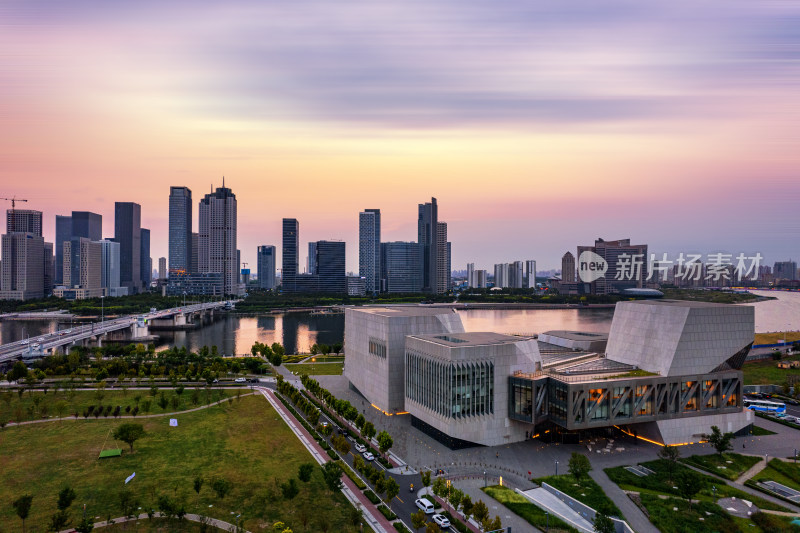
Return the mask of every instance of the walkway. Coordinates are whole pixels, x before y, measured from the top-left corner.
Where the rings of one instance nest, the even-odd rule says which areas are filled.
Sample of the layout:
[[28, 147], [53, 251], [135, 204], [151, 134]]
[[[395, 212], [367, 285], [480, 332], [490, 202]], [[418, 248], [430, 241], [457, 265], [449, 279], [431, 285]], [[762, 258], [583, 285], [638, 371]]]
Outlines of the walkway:
[[592, 523], [550, 492], [543, 488], [534, 488], [520, 493], [539, 507], [551, 513], [579, 531], [586, 533], [593, 533], [594, 529]]
[[483, 486], [483, 479], [469, 479], [458, 482], [458, 488], [462, 490], [464, 494], [469, 495], [473, 503], [482, 500], [486, 503], [491, 516], [500, 516], [502, 523], [504, 527], [511, 527], [514, 532], [529, 532], [541, 533], [541, 531], [519, 516], [511, 511], [505, 506], [481, 490]]
[[[263, 388], [256, 389], [265, 397], [319, 464], [328, 462], [328, 455], [308, 432], [283, 405], [272, 390]], [[362, 491], [358, 489], [348, 476], [343, 475], [343, 486], [342, 491], [347, 499], [358, 509], [362, 511], [364, 519], [376, 533], [388, 533], [396, 531], [390, 522], [371, 504]]]
[[604, 493], [615, 503], [622, 513], [626, 522], [638, 533], [658, 533], [658, 529], [650, 521], [639, 508], [618, 485], [611, 481], [603, 470], [599, 469], [591, 470], [589, 475], [601, 488]]
[[[236, 531], [236, 525], [220, 520], [195, 514], [186, 514], [184, 517], [185, 520], [201, 523], [205, 523], [224, 531]], [[136, 517], [131, 518], [127, 517], [122, 517], [114, 518], [109, 521], [95, 522], [93, 528], [100, 528], [114, 524], [150, 519], [147, 514], [141, 514]], [[72, 533], [76, 530], [73, 528], [61, 531], [60, 533]], [[155, 512], [153, 515], [154, 518], [161, 518], [164, 516], [159, 512]], [[240, 530], [244, 533], [251, 533], [246, 530]]]
[[748, 480], [753, 477], [760, 472], [767, 466], [767, 462], [766, 457], [757, 463], [734, 481], [739, 484], [744, 484]]

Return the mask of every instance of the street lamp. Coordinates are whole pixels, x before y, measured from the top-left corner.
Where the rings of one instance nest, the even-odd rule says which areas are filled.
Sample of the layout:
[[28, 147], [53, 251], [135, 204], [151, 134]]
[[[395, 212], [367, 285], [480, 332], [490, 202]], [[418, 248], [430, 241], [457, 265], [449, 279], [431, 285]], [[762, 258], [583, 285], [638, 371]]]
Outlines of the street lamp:
[[558, 476], [558, 468], [559, 462], [557, 459], [555, 462], [555, 475]]
[[484, 478], [484, 488], [488, 487], [487, 486], [487, 480], [486, 471], [483, 472]]
[[545, 512], [546, 518], [546, 532], [549, 532], [549, 514], [546, 510]]

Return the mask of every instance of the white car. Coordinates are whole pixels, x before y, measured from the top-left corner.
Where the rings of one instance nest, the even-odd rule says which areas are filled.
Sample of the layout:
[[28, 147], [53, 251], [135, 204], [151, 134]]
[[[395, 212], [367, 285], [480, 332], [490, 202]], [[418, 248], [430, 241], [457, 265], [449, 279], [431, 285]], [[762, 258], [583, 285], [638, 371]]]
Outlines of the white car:
[[374, 459], [374, 455], [370, 452], [363, 452], [362, 454], [365, 460], [369, 461], [373, 461]]
[[450, 527], [450, 523], [448, 518], [441, 514], [435, 514], [432, 518], [435, 523], [441, 528], [443, 529], [448, 528]]
[[366, 452], [367, 449], [365, 445], [358, 443], [356, 443], [355, 446], [354, 446], [357, 452], [362, 453]]
[[233, 380], [237, 383], [245, 383], [247, 381], [246, 378], [242, 377], [240, 377]]
[[31, 346], [35, 349], [40, 347], [40, 344], [39, 343], [35, 343]]
[[37, 341], [42, 342], [45, 340], [44, 337], [39, 337], [37, 340]]
[[434, 505], [428, 500], [424, 498], [420, 498], [415, 501], [416, 506], [420, 509], [426, 514], [434, 514]]
[[27, 339], [25, 339], [20, 342], [24, 345], [28, 345], [30, 341]]

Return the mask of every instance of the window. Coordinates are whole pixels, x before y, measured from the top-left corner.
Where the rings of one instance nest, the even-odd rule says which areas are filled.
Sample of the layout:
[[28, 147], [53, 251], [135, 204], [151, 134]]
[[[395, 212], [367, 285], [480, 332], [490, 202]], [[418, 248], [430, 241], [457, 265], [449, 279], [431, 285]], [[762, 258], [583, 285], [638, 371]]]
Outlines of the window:
[[377, 356], [382, 358], [386, 358], [387, 351], [386, 344], [382, 341], [378, 339], [370, 337], [369, 340], [369, 353]]

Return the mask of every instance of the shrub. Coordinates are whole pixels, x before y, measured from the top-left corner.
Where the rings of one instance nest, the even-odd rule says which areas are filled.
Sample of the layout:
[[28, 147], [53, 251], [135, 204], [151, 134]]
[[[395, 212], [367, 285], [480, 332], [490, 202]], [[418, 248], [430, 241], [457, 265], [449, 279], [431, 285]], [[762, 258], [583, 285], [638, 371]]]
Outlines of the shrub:
[[364, 494], [371, 503], [376, 504], [380, 503], [380, 499], [372, 490], [368, 490], [364, 492]]
[[386, 505], [382, 504], [378, 506], [378, 510], [385, 516], [385, 518], [389, 520], [393, 520], [397, 518], [396, 514], [391, 511]]

